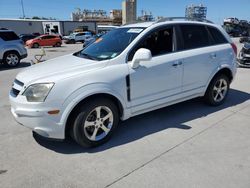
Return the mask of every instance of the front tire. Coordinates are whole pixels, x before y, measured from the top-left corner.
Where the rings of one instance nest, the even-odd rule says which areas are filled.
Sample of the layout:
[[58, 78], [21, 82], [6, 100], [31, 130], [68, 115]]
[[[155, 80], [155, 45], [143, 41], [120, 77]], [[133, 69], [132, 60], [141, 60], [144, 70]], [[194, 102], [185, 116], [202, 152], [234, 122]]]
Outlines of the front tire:
[[13, 51], [14, 52], [6, 52], [3, 59], [4, 65], [8, 67], [15, 67], [19, 65], [21, 59], [19, 54], [18, 53]]
[[39, 48], [40, 45], [38, 43], [34, 43], [32, 47], [35, 48]]
[[205, 98], [205, 102], [212, 106], [217, 106], [223, 104], [228, 94], [230, 84], [229, 79], [226, 75], [222, 74], [221, 74], [213, 78], [208, 87], [206, 93], [204, 97]]
[[76, 113], [75, 119], [72, 131], [73, 138], [76, 142], [82, 146], [87, 147], [95, 147], [104, 143], [108, 141], [116, 128], [118, 124], [119, 120], [119, 115], [117, 106], [110, 100], [108, 99], [97, 98], [85, 103], [80, 107]]

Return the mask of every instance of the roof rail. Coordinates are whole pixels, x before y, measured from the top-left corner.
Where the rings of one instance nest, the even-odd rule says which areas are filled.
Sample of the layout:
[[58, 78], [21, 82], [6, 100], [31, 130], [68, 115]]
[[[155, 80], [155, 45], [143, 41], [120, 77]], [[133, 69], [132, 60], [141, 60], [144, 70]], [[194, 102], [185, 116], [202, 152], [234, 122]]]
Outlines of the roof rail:
[[211, 21], [206, 19], [198, 18], [181, 17], [166, 17], [162, 18], [156, 21], [156, 23], [158, 23], [168, 21], [180, 20], [195, 21], [210, 23], [214, 23]]

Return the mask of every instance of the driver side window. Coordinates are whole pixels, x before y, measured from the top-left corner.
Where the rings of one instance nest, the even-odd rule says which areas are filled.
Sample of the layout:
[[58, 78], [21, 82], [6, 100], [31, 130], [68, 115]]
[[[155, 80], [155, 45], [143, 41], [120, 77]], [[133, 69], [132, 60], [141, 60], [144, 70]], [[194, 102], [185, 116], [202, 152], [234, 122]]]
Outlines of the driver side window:
[[168, 28], [170, 27], [158, 30], [157, 30], [151, 33], [140, 41], [136, 46], [130, 53], [129, 56], [128, 61], [131, 61], [136, 51], [141, 48], [145, 48], [150, 50], [152, 54], [152, 57], [160, 55], [162, 55], [173, 52], [174, 51], [173, 38], [173, 27]]

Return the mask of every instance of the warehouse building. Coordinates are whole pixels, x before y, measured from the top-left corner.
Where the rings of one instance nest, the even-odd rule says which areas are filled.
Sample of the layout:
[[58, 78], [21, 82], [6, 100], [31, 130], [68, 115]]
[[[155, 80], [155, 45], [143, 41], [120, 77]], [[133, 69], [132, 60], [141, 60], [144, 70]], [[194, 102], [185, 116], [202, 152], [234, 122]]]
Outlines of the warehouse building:
[[92, 32], [97, 32], [97, 23], [92, 21], [93, 22], [83, 21], [85, 22], [77, 21], [67, 21], [47, 20], [43, 20], [23, 19], [0, 19], [0, 28], [7, 28], [14, 31], [18, 34], [41, 33], [39, 34], [53, 34], [68, 35], [72, 32], [77, 28], [82, 28], [85, 30], [94, 31]]

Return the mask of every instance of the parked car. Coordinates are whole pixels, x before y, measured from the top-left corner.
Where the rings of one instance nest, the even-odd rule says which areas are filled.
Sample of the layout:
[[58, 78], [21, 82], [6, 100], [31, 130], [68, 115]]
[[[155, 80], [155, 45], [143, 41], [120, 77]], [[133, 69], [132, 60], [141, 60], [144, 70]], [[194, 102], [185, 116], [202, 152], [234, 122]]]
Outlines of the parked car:
[[25, 45], [26, 41], [27, 41], [31, 39], [33, 39], [37, 37], [38, 36], [36, 36], [32, 34], [22, 34], [18, 36], [20, 37], [20, 38], [24, 43]]
[[238, 58], [238, 65], [241, 67], [250, 67], [250, 43], [245, 43], [240, 52]]
[[55, 35], [42, 35], [40, 36], [30, 40], [26, 41], [26, 46], [30, 47], [31, 48], [37, 48], [41, 46], [47, 46], [60, 47], [62, 43], [62, 41], [59, 36]]
[[224, 24], [230, 23], [228, 24], [237, 24], [235, 25], [239, 24], [239, 20], [236, 18], [227, 18], [225, 19], [224, 20]]
[[77, 42], [81, 42], [84, 43], [86, 39], [92, 37], [92, 33], [90, 32], [82, 32], [78, 33], [73, 33], [68, 36], [64, 36], [64, 38], [63, 38], [65, 43], [68, 44], [73, 44]]
[[86, 38], [83, 44], [83, 48], [84, 48], [89, 45], [93, 43], [99, 38], [103, 35], [102, 34], [98, 34], [93, 36], [92, 37]]
[[10, 30], [4, 29], [5, 30], [0, 30], [0, 63], [4, 63], [6, 66], [11, 67], [17, 67], [20, 62], [20, 60], [26, 57], [27, 57], [27, 51], [23, 44], [22, 40], [17, 36], [15, 32]]
[[156, 22], [149, 22], [126, 25], [113, 30], [104, 35], [96, 42], [76, 53], [52, 59], [24, 70], [17, 75], [9, 95], [12, 113], [16, 120], [23, 125], [32, 129], [36, 133], [47, 138], [65, 139], [69, 134], [78, 143], [83, 146], [92, 147], [100, 145], [109, 139], [117, 127], [120, 119], [124, 120], [137, 115], [160, 108], [197, 97], [203, 97], [209, 105], [216, 106], [223, 104], [227, 97], [231, 83], [236, 73], [237, 67], [236, 57], [237, 48], [228, 35], [221, 27], [212, 23], [182, 20], [168, 20], [162, 19]]
[[247, 20], [241, 20], [239, 21], [239, 25], [240, 25], [244, 27], [248, 27], [248, 25], [249, 25]]
[[38, 32], [34, 32], [34, 33], [31, 34], [37, 36], [38, 36], [42, 35]]
[[250, 44], [250, 37], [241, 37], [239, 40], [240, 44], [241, 43], [249, 42]]

